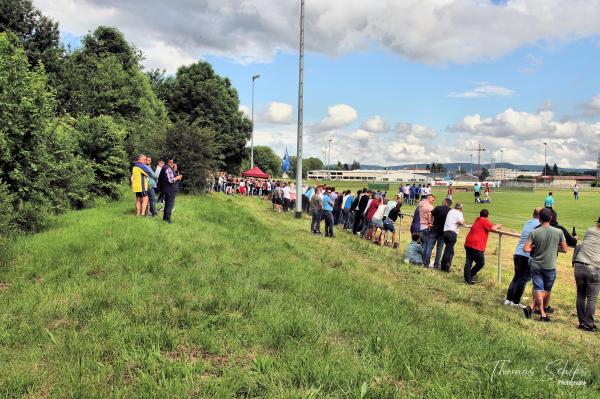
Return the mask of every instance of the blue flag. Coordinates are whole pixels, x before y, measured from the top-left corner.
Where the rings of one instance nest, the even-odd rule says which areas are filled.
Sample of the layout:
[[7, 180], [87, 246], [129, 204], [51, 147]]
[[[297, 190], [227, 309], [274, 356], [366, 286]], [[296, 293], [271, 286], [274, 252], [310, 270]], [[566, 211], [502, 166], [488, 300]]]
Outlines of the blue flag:
[[282, 169], [283, 173], [285, 173], [289, 172], [291, 159], [288, 154], [287, 148], [286, 146], [286, 151], [282, 161]]

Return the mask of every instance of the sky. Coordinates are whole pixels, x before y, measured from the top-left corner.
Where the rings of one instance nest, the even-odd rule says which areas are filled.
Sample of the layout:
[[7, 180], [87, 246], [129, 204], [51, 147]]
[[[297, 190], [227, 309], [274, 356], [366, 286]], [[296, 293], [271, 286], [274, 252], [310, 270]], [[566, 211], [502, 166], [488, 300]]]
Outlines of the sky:
[[[305, 0], [304, 157], [313, 156], [323, 159], [323, 148], [331, 142], [331, 161], [388, 166], [403, 164], [442, 162], [469, 162], [476, 146], [483, 146], [482, 164], [494, 160], [522, 164], [544, 164], [546, 143], [548, 164], [595, 169], [600, 145], [600, 0]], [[260, 74], [254, 85], [254, 145], [268, 145], [281, 157], [287, 148], [290, 154], [296, 154], [300, 0], [127, 0], [34, 0], [34, 5], [59, 22], [63, 41], [77, 47], [81, 36], [101, 25], [116, 26], [145, 54], [144, 67], [164, 69], [173, 75], [179, 66], [201, 60], [210, 62], [218, 74], [229, 77], [238, 91], [243, 112], [251, 115], [253, 75]]]

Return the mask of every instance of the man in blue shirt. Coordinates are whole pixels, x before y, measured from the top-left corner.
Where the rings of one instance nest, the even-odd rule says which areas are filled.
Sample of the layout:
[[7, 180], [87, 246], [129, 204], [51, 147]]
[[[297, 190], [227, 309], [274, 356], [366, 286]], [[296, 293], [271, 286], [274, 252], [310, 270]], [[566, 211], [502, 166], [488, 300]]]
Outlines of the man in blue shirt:
[[523, 251], [523, 247], [530, 232], [540, 225], [539, 218], [539, 213], [541, 208], [534, 209], [532, 218], [525, 223], [519, 240], [513, 257], [514, 265], [514, 276], [508, 288], [505, 301], [504, 302], [505, 305], [519, 305], [527, 283], [531, 279], [528, 261], [529, 263], [530, 254]]
[[333, 227], [334, 223], [333, 214], [333, 210], [334, 200], [331, 195], [332, 191], [330, 187], [326, 188], [326, 193], [323, 198], [323, 211], [325, 222], [325, 237], [334, 237]]
[[343, 219], [344, 223], [343, 224], [344, 228], [349, 228], [350, 224], [350, 218], [352, 202], [354, 201], [354, 197], [351, 190], [347, 190], [346, 195], [344, 199], [342, 204], [343, 208], [342, 213], [343, 211]]
[[545, 198], [544, 205], [547, 209], [548, 208], [552, 209], [553, 207], [554, 202], [553, 193], [551, 192], [549, 192], [548, 196]]

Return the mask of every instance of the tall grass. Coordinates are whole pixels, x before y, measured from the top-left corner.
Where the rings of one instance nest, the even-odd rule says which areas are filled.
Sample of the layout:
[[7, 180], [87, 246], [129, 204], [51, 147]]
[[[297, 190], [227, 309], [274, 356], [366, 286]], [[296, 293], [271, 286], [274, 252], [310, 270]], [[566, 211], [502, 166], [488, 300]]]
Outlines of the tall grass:
[[[597, 336], [581, 333], [575, 328], [573, 291], [566, 291], [569, 275], [561, 273], [553, 302], [557, 308], [555, 322], [546, 324], [525, 320], [520, 312], [500, 306], [505, 288], [494, 284], [492, 267], [485, 267], [479, 286], [464, 286], [458, 268], [449, 275], [402, 264], [400, 251], [377, 247], [340, 232], [335, 240], [309, 235], [307, 219], [297, 220], [291, 215], [273, 214], [266, 200], [218, 196], [178, 197], [172, 224], [132, 216], [129, 199], [64, 216], [47, 232], [16, 239], [0, 267], [0, 306], [3, 321], [0, 325], [0, 397], [159, 398], [175, 397], [372, 398], [419, 397], [597, 397], [600, 391], [598, 356], [600, 347]], [[579, 387], [559, 385], [554, 374], [560, 361], [569, 370], [580, 368], [586, 373], [573, 378], [586, 384]], [[532, 369], [534, 375], [517, 376], [493, 374], [499, 360], [508, 360], [505, 370]]]

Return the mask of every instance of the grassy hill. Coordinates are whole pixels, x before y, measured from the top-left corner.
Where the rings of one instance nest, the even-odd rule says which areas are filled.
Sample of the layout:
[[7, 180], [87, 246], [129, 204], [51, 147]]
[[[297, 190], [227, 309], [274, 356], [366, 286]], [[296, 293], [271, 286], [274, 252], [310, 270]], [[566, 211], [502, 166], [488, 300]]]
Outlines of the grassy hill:
[[[543, 324], [523, 318], [521, 311], [501, 306], [506, 285], [495, 285], [494, 255], [498, 241], [490, 240], [488, 263], [477, 286], [462, 285], [460, 267], [462, 252], [458, 244], [454, 271], [448, 275], [403, 264], [400, 251], [378, 247], [339, 231], [335, 240], [309, 235], [307, 221], [271, 212], [267, 201], [219, 196], [179, 197], [173, 215], [174, 225], [132, 216], [132, 198], [63, 216], [50, 231], [17, 239], [0, 261], [0, 365], [0, 397], [63, 398], [271, 397], [275, 398], [516, 397], [598, 397], [600, 390], [599, 336], [576, 330], [574, 283], [567, 256], [562, 255], [552, 303], [557, 309], [552, 323]], [[509, 269], [513, 242], [506, 241], [505, 267]], [[559, 380], [584, 381], [584, 386], [560, 385]]]

